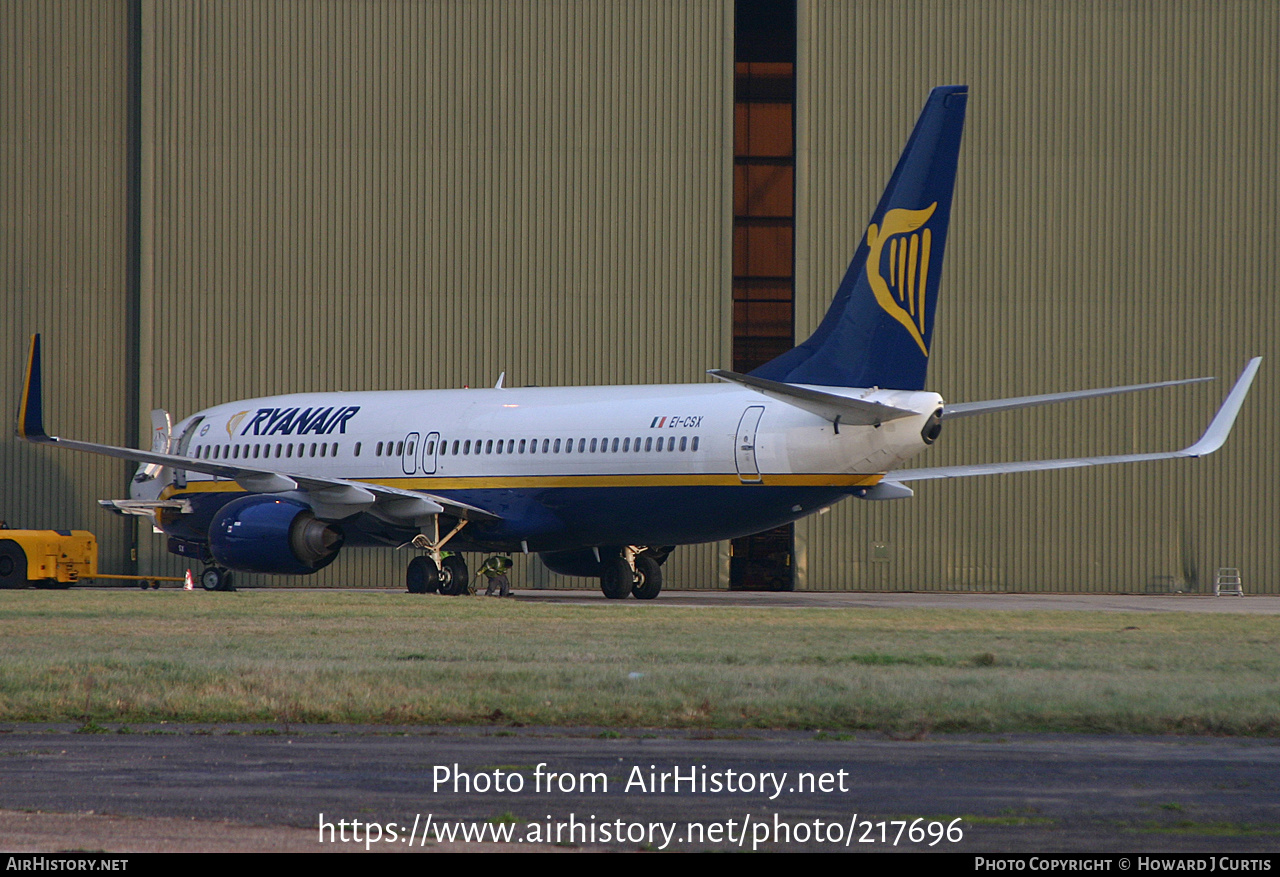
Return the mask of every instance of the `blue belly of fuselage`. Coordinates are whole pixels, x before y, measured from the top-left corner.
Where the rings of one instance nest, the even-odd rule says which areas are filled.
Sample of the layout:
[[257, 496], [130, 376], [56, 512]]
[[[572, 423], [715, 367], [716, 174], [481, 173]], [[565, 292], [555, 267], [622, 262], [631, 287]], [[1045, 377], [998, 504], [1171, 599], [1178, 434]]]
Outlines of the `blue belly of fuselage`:
[[[472, 521], [450, 543], [460, 550], [496, 551], [556, 551], [605, 545], [680, 545], [729, 539], [781, 526], [836, 502], [849, 494], [849, 487], [775, 486], [746, 484], [727, 486], [669, 486], [506, 488], [442, 491], [437, 494], [500, 515], [501, 521]], [[167, 534], [190, 542], [207, 543], [209, 524], [220, 507], [247, 494], [242, 492], [176, 492], [172, 497], [190, 500], [190, 514], [163, 516], [160, 527]], [[363, 512], [337, 523], [345, 534], [347, 546], [384, 546], [406, 542], [418, 533], [414, 528], [394, 526]]]

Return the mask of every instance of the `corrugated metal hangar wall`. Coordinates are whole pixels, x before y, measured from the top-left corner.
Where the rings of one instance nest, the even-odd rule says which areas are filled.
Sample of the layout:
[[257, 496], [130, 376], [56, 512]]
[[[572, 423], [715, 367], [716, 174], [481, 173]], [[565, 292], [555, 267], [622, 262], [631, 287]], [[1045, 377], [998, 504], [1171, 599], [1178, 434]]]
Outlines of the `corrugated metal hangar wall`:
[[[734, 3], [146, 3], [17, 3], [0, 5], [0, 260], [9, 353], [0, 358], [1, 410], [15, 412], [27, 333], [45, 332], [50, 428], [97, 442], [136, 443], [151, 406], [183, 414], [219, 401], [270, 392], [486, 385], [506, 370], [508, 384], [599, 384], [691, 381], [730, 361]], [[803, 338], [819, 321], [930, 85], [967, 81], [972, 95], [931, 368], [933, 386], [954, 401], [1216, 373], [1216, 384], [951, 423], [928, 464], [1172, 448], [1193, 440], [1249, 354], [1269, 355], [1276, 319], [1280, 129], [1280, 6], [1267, 3], [862, 3], [799, 1], [796, 106], [796, 336]], [[796, 526], [798, 588], [976, 589], [1137, 591], [1205, 587], [1217, 565], [1241, 566], [1249, 590], [1280, 591], [1280, 549], [1266, 536], [1278, 468], [1264, 438], [1278, 389], [1268, 359], [1229, 446], [1208, 460], [922, 484], [906, 503], [847, 502]], [[130, 533], [93, 501], [123, 494], [131, 468], [7, 440], [0, 445], [1, 517], [18, 526], [81, 527], [98, 532], [110, 571], [127, 568]], [[352, 551], [307, 584], [395, 584], [406, 559], [393, 552]], [[726, 546], [682, 547], [667, 565], [669, 587], [724, 585]], [[140, 567], [153, 574], [181, 569], [150, 533], [140, 533]], [[516, 583], [566, 584], [521, 561]]]

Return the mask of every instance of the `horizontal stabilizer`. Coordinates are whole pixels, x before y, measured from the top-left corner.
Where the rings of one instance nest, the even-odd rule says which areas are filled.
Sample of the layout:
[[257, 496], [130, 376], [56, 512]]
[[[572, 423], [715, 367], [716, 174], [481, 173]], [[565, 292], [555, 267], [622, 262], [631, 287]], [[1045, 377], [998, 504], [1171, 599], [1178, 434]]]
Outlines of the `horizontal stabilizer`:
[[789, 384], [718, 369], [707, 371], [711, 375], [723, 381], [740, 384], [771, 398], [810, 412], [838, 424], [876, 426], [889, 421], [922, 413]]
[[856, 490], [853, 495], [861, 499], [875, 501], [882, 501], [911, 498], [915, 492], [910, 488], [891, 480], [884, 480], [868, 488]]
[[1082, 399], [1142, 391], [1210, 381], [1216, 379], [1212, 377], [1197, 378], [1068, 392], [1027, 396], [975, 402], [950, 404], [944, 406], [943, 415], [946, 419], [1038, 406]]
[[898, 482], [1071, 468], [1178, 458], [1204, 456], [1218, 450], [1225, 441], [1231, 430], [1260, 365], [1261, 356], [1250, 360], [1220, 408], [1199, 440], [1193, 444], [1178, 451], [1136, 454], [968, 465], [897, 470], [892, 473], [892, 481]]

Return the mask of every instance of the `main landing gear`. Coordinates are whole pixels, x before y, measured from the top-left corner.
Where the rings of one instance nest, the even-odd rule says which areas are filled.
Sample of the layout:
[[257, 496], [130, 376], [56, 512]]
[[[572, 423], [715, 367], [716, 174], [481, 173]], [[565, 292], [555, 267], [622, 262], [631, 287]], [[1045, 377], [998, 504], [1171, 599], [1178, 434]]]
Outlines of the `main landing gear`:
[[423, 555], [413, 558], [408, 565], [406, 579], [408, 593], [416, 594], [439, 593], [449, 596], [461, 595], [467, 592], [469, 580], [466, 562], [461, 556], [453, 554], [442, 557], [439, 565], [431, 555]]
[[455, 597], [469, 592], [469, 572], [465, 561], [460, 555], [443, 552], [443, 546], [467, 524], [464, 518], [442, 539], [439, 534], [439, 516], [433, 516], [432, 536], [421, 533], [409, 543], [415, 548], [424, 549], [428, 552], [412, 559], [407, 567], [406, 582], [408, 592], [415, 594], [437, 593]]
[[659, 561], [647, 548], [636, 546], [625, 546], [617, 556], [609, 557], [602, 553], [600, 582], [602, 591], [608, 599], [624, 599], [629, 595], [634, 595], [637, 599], [650, 600], [657, 597], [662, 588], [662, 576]]

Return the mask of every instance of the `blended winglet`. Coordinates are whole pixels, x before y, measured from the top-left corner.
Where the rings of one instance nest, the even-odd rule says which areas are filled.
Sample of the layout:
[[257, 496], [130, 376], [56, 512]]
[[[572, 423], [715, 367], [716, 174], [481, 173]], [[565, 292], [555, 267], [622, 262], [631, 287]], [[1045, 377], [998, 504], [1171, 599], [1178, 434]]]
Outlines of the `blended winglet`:
[[1262, 357], [1253, 357], [1248, 363], [1217, 413], [1198, 442], [1183, 450], [1182, 456], [1197, 457], [1212, 453], [1222, 447], [1231, 431], [1237, 417], [1262, 361]]
[[20, 438], [34, 442], [46, 442], [54, 440], [44, 431], [41, 378], [41, 359], [40, 334], [32, 335], [30, 346], [26, 375], [23, 387], [16, 426], [16, 435]]
[[895, 483], [913, 481], [1084, 467], [1205, 456], [1221, 448], [1231, 431], [1260, 366], [1261, 357], [1254, 357], [1246, 365], [1238, 379], [1199, 440], [1193, 444], [1177, 451], [1029, 461], [1023, 461], [898, 470], [887, 474], [884, 481]]

